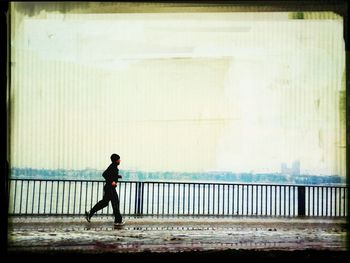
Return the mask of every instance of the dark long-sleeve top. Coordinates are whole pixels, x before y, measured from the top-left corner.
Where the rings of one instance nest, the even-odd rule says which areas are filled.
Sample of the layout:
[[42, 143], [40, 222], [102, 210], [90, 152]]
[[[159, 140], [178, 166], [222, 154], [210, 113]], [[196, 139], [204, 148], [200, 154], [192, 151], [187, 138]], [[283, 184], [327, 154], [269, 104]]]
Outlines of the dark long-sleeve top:
[[119, 170], [117, 164], [113, 163], [111, 163], [108, 168], [104, 171], [102, 175], [106, 181], [107, 186], [108, 185], [111, 185], [112, 181], [117, 182], [119, 177], [118, 174], [119, 174]]

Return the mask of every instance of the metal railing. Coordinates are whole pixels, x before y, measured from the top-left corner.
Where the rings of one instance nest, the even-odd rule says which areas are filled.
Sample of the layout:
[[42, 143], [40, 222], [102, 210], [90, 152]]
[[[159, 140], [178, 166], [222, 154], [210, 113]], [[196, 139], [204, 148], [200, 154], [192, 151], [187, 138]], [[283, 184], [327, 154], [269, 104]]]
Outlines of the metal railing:
[[[123, 215], [246, 215], [269, 216], [317, 216], [344, 217], [348, 215], [348, 198], [349, 186], [286, 185], [266, 184], [199, 183], [195, 182], [159, 182], [119, 181], [117, 191], [120, 201], [120, 210]], [[9, 179], [9, 215], [83, 215], [85, 211], [90, 209], [95, 203], [102, 199], [104, 182], [100, 181], [68, 180], [13, 179]], [[112, 215], [112, 208], [110, 204], [109, 206], [97, 212], [97, 215]]]

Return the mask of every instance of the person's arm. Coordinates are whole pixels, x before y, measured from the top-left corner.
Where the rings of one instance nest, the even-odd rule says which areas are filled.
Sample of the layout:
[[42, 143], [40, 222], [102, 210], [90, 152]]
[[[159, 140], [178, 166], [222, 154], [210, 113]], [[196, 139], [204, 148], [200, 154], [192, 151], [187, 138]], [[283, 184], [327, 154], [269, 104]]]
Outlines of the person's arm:
[[118, 179], [122, 178], [122, 175], [119, 175], [119, 169], [117, 169], [113, 177], [114, 178], [112, 182], [112, 186], [115, 187], [116, 187], [117, 183], [118, 183]]
[[112, 166], [111, 165], [104, 171], [103, 175], [104, 179], [105, 177], [106, 183], [112, 183], [113, 180], [114, 182], [114, 171]]

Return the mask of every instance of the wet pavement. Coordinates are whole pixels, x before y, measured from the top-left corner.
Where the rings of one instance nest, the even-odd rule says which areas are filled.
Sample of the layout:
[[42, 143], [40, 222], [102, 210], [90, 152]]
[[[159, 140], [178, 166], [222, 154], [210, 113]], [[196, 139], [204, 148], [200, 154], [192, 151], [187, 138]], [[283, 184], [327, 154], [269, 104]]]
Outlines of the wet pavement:
[[8, 234], [8, 251], [13, 254], [18, 252], [45, 253], [66, 252], [94, 254], [108, 253], [117, 254], [121, 253], [128, 254], [144, 252], [154, 253], [240, 251], [327, 251], [347, 253], [348, 245], [345, 219], [313, 218], [277, 218], [255, 217], [192, 217], [188, 216], [178, 217], [125, 217], [127, 223], [123, 226], [115, 228], [111, 217], [101, 217], [97, 216], [92, 218], [92, 223], [87, 223], [83, 217], [9, 217]]

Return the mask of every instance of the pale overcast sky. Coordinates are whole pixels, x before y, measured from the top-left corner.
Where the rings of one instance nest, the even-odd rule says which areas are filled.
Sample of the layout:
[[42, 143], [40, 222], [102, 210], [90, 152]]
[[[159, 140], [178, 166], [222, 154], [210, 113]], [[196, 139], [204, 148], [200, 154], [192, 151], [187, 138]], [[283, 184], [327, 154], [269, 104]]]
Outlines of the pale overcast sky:
[[90, 168], [103, 169], [108, 165], [110, 153], [116, 152], [122, 156], [122, 169], [169, 171], [191, 171], [280, 172], [281, 163], [291, 164], [295, 159], [300, 161], [302, 173], [327, 175], [334, 174], [345, 176], [345, 125], [344, 121], [345, 59], [342, 18], [335, 15], [331, 19], [291, 20], [288, 13], [181, 13], [109, 14], [62, 14], [52, 12], [23, 17], [18, 13], [14, 13], [11, 42], [12, 66], [11, 85], [12, 113], [11, 161], [13, 166], [20, 167], [78, 169]]

